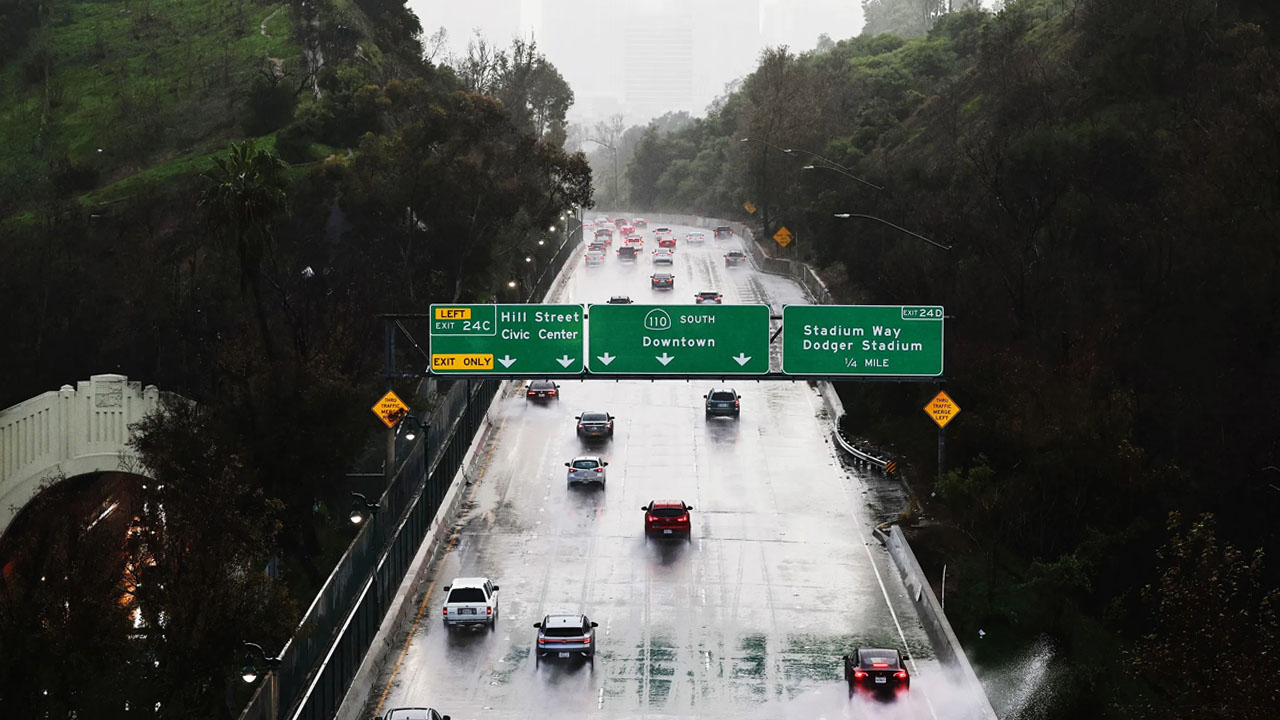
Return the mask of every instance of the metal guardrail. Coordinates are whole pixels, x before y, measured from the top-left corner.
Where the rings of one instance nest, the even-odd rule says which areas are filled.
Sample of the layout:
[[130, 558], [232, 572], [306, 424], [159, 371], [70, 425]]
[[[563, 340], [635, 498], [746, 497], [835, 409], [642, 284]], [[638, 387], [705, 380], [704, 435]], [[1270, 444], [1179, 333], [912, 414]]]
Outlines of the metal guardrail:
[[896, 473], [897, 464], [894, 460], [878, 458], [855, 447], [845, 436], [839, 426], [839, 422], [837, 419], [837, 426], [833, 433], [834, 438], [839, 446], [853, 457], [856, 461], [873, 466], [890, 475]]

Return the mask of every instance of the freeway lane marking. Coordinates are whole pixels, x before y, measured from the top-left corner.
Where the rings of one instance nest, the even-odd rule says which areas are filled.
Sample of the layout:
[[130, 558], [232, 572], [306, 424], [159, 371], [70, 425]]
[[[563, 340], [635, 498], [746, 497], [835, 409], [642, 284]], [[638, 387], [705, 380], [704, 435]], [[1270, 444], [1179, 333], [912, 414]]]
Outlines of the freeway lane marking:
[[[381, 716], [381, 712], [410, 645], [415, 635], [427, 606], [432, 593], [439, 579], [439, 575], [432, 581], [417, 611], [409, 632], [388, 680], [373, 714], [375, 719]], [[476, 478], [483, 477], [492, 457], [496, 442], [486, 454], [484, 462]], [[505, 417], [498, 427], [496, 432], [500, 432], [507, 422]]]
[[[916, 673], [918, 666], [913, 657], [898, 618], [892, 606], [888, 592], [876, 565], [868, 543], [864, 542], [863, 545], [895, 625], [912, 668], [912, 674]], [[933, 720], [939, 720], [926, 689], [922, 688], [925, 700]]]

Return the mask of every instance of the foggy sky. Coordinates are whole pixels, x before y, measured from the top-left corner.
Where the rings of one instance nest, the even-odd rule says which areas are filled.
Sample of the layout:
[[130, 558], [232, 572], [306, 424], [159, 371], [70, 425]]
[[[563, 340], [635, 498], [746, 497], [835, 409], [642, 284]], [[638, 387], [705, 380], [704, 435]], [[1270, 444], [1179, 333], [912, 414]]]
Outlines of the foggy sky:
[[668, 111], [685, 110], [699, 116], [716, 97], [722, 95], [726, 84], [753, 71], [761, 48], [785, 44], [797, 51], [812, 50], [822, 32], [837, 40], [856, 35], [864, 24], [859, 0], [462, 0], [408, 0], [409, 7], [418, 15], [427, 37], [443, 26], [449, 34], [448, 53], [463, 54], [475, 28], [489, 40], [506, 47], [515, 36], [535, 37], [541, 50], [563, 75], [576, 94], [570, 120], [590, 123], [619, 111], [635, 124]]

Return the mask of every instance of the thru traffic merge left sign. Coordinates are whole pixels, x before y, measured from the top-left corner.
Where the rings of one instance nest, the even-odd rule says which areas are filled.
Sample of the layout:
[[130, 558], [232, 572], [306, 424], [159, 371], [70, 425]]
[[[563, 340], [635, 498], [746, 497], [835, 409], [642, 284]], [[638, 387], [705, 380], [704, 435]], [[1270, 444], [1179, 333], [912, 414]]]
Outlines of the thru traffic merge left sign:
[[584, 322], [583, 305], [561, 304], [491, 304], [487, 305], [432, 305], [430, 337], [431, 373], [464, 375], [513, 374], [536, 376], [579, 374], [584, 370]]
[[959, 406], [949, 397], [945, 391], [940, 391], [922, 410], [942, 429], [960, 412]]
[[388, 391], [371, 409], [384, 423], [389, 428], [393, 428], [410, 408], [402, 401], [394, 391]]
[[770, 308], [766, 305], [603, 305], [588, 305], [588, 367], [592, 375], [639, 374], [687, 374], [716, 376], [766, 374], [769, 370], [769, 334]]

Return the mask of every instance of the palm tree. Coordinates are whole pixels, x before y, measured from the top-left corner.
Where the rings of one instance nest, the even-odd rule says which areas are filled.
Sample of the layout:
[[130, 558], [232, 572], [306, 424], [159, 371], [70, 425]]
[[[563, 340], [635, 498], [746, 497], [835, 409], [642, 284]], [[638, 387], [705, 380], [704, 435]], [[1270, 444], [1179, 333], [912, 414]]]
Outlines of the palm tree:
[[231, 144], [226, 156], [213, 158], [215, 167], [201, 174], [211, 182], [197, 205], [207, 213], [208, 221], [220, 239], [234, 244], [241, 272], [241, 290], [248, 289], [252, 295], [257, 321], [268, 361], [274, 365], [275, 357], [261, 292], [262, 263], [273, 242], [272, 220], [287, 210], [286, 178], [287, 164], [271, 151], [256, 149], [250, 141]]

